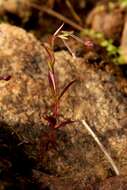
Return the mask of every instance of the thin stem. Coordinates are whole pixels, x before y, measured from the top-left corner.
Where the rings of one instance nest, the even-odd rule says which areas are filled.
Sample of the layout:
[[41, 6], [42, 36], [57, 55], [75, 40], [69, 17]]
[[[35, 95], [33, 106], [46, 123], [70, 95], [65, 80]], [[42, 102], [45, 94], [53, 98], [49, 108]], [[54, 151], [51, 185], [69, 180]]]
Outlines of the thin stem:
[[74, 59], [76, 59], [75, 53], [74, 53], [65, 40], [61, 38], [65, 46], [66, 47], [73, 58]]
[[34, 3], [30, 3], [26, 1], [25, 3], [24, 1], [25, 4], [38, 10], [46, 13], [62, 21], [63, 21], [63, 22], [68, 24], [77, 30], [82, 31], [84, 28], [78, 24], [77, 24], [64, 16], [61, 14], [45, 6], [41, 6], [41, 7], [38, 5]]
[[98, 145], [102, 151], [105, 155], [107, 159], [111, 165], [114, 170], [116, 174], [116, 175], [120, 175], [120, 173], [116, 165], [111, 157], [105, 148], [96, 135], [92, 130], [88, 124], [87, 124], [85, 120], [81, 120], [81, 122], [85, 127], [90, 134]]
[[79, 42], [84, 45], [84, 41], [80, 38], [79, 37], [74, 35], [75, 34], [70, 34], [71, 37]]
[[68, 0], [66, 0], [66, 4], [68, 7], [72, 15], [76, 22], [77, 21], [80, 25], [82, 22], [80, 18], [76, 12], [75, 11], [70, 1]]

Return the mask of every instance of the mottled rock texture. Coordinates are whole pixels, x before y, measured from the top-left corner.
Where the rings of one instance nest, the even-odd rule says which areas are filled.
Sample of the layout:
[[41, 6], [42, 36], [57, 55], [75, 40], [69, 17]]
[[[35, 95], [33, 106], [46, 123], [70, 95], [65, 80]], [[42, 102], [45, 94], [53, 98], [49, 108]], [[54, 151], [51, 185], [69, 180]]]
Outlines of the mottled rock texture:
[[[35, 139], [37, 146], [30, 144], [26, 145], [26, 151], [29, 157], [32, 157], [37, 163], [37, 169], [51, 175], [57, 175], [63, 183], [69, 181], [73, 181], [73, 189], [83, 189], [87, 182], [93, 184], [98, 181], [106, 178], [113, 174], [111, 166], [92, 138], [87, 132], [80, 122], [76, 122], [58, 130], [57, 133], [57, 147], [52, 147], [41, 155], [42, 160], [37, 160], [38, 154], [37, 147], [39, 143], [39, 137], [41, 133], [41, 139], [45, 138], [45, 133], [43, 133], [43, 126], [47, 124], [42, 117], [44, 112], [49, 110], [49, 106], [51, 105], [52, 97], [49, 88], [47, 76], [47, 60], [48, 58], [44, 49], [34, 36], [17, 27], [5, 24], [0, 24], [0, 76], [10, 75], [11, 79], [7, 81], [0, 80], [0, 122], [2, 123], [1, 128], [5, 122], [7, 125], [20, 136], [21, 143], [27, 138], [28, 143]], [[109, 63], [102, 67], [97, 66], [93, 64], [88, 63], [84, 55], [84, 58], [76, 58], [74, 61], [67, 51], [61, 51], [55, 53], [56, 60], [55, 69], [58, 79], [60, 89], [73, 79], [77, 78], [77, 80], [66, 93], [61, 102], [61, 117], [77, 120], [85, 119], [90, 126], [95, 132], [111, 155], [119, 169], [121, 174], [127, 174], [127, 159], [126, 155], [127, 145], [127, 87], [126, 83], [117, 67]]]
[[[0, 42], [0, 58], [1, 66], [0, 75], [2, 76], [6, 75], [10, 75], [11, 79], [7, 82], [8, 81], [0, 81], [0, 87], [1, 91], [0, 104], [1, 109], [0, 116], [2, 120], [7, 122], [13, 125], [13, 124], [20, 123], [24, 124], [30, 121], [33, 122], [38, 121], [39, 113], [42, 113], [41, 109], [45, 110], [44, 109], [44, 100], [45, 98], [43, 92], [46, 92], [47, 87], [45, 85], [45, 81], [46, 79], [44, 75], [46, 73], [46, 69], [44, 69], [45, 63], [44, 55], [44, 51], [40, 44], [31, 34], [27, 34], [24, 30], [4, 24], [2, 24], [0, 28], [1, 37]], [[36, 109], [36, 113], [32, 111]]]
[[101, 188], [100, 186], [99, 190], [108, 190], [106, 189], [111, 190], [120, 190], [118, 189], [126, 190], [127, 188], [127, 177], [125, 176], [121, 176], [119, 177], [113, 177], [104, 181], [102, 185], [101, 183]]

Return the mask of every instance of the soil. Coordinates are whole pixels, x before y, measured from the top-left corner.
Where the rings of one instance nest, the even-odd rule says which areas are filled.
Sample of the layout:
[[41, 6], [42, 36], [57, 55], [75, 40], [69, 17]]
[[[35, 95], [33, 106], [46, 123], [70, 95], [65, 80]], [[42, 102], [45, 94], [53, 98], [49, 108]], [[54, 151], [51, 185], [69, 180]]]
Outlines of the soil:
[[[101, 47], [99, 43], [85, 36], [82, 39], [83, 44], [71, 38], [67, 41], [69, 46], [76, 57], [72, 56], [65, 45], [61, 45], [61, 41], [56, 41], [54, 53], [55, 53], [55, 75], [58, 82], [58, 87], [61, 92], [71, 80], [76, 80], [65, 93], [60, 102], [60, 121], [70, 120], [75, 122], [68, 122], [66, 126], [63, 126], [55, 130], [56, 137], [52, 137], [53, 133], [45, 119], [46, 113], [50, 114], [53, 98], [48, 79], [48, 66], [47, 61], [49, 58], [42, 42], [48, 41], [52, 34], [58, 27], [60, 21], [50, 16], [40, 12], [32, 7], [26, 6], [15, 1], [13, 3], [9, 2], [1, 1], [1, 13], [4, 21], [0, 25], [0, 93], [0, 190], [6, 190], [10, 189], [17, 190], [65, 190], [103, 190], [107, 189], [112, 190], [127, 189], [127, 159], [126, 155], [127, 145], [127, 85], [126, 64], [120, 66], [113, 63], [105, 49]], [[126, 9], [117, 3], [110, 8], [106, 1], [88, 1], [83, 0], [76, 4], [70, 0], [71, 4], [82, 19], [82, 25], [103, 33], [106, 39], [111, 39], [115, 45], [124, 47], [123, 55], [126, 50], [125, 32], [126, 20]], [[100, 140], [114, 161], [121, 175], [117, 176], [114, 170], [94, 140], [80, 121], [84, 119]], [[48, 9], [57, 11], [59, 7], [62, 14], [70, 19], [74, 19], [72, 13], [67, 11], [66, 2], [48, 0], [46, 5]], [[29, 3], [36, 3], [39, 5], [45, 5], [45, 1], [31, 1]], [[33, 18], [38, 18], [37, 23], [31, 23]], [[73, 29], [70, 25], [65, 25], [65, 29]], [[86, 18], [83, 10], [86, 10]], [[6, 15], [7, 23], [4, 19]], [[17, 22], [17, 18], [22, 22]], [[14, 8], [18, 6], [21, 8]]]

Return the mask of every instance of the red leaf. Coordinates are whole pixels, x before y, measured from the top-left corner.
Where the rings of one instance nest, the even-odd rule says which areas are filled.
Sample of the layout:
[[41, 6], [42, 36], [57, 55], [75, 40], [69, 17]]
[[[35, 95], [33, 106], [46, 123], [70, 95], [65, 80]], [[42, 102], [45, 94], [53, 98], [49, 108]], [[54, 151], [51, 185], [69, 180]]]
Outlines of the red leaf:
[[12, 78], [11, 77], [10, 75], [3, 75], [5, 76], [0, 76], [0, 80], [3, 80], [8, 81]]
[[44, 116], [44, 119], [49, 122], [50, 126], [53, 127], [55, 126], [57, 122], [55, 117], [51, 116]]
[[73, 80], [70, 82], [69, 83], [67, 86], [65, 86], [63, 90], [60, 94], [58, 98], [59, 101], [61, 98], [69, 88], [73, 83], [77, 81], [75, 78], [74, 80]]
[[49, 44], [44, 43], [42, 44], [46, 51], [48, 55], [50, 60], [49, 65], [51, 68], [48, 69], [53, 69], [53, 67], [55, 63], [55, 59], [53, 50], [51, 49], [52, 48], [47, 45]]
[[75, 122], [69, 119], [67, 120], [66, 120], [57, 125], [56, 124], [54, 128], [57, 129], [63, 127], [68, 124]]
[[64, 22], [56, 31], [53, 35], [51, 39], [51, 46], [53, 50], [54, 46], [54, 43], [56, 39], [58, 36], [58, 35], [63, 27], [64, 26]]
[[50, 86], [52, 91], [53, 91], [54, 95], [56, 95], [56, 86], [55, 77], [53, 72], [49, 70], [49, 76], [48, 74], [49, 82]]

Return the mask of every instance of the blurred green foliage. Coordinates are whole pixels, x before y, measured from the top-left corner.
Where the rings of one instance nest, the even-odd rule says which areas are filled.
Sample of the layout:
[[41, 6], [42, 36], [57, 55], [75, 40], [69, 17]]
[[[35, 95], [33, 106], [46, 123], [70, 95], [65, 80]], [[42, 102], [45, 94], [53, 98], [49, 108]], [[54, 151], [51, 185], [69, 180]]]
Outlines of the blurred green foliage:
[[117, 64], [123, 64], [125, 63], [124, 58], [121, 54], [121, 52], [120, 47], [118, 47], [113, 44], [113, 40], [111, 39], [107, 39], [105, 38], [103, 33], [94, 31], [95, 30], [89, 29], [84, 29], [82, 33], [81, 32], [81, 36], [87, 36], [97, 41], [98, 44], [104, 48], [105, 48], [108, 54], [111, 58], [114, 63]]
[[122, 7], [127, 7], [127, 0], [120, 0], [118, 1]]

